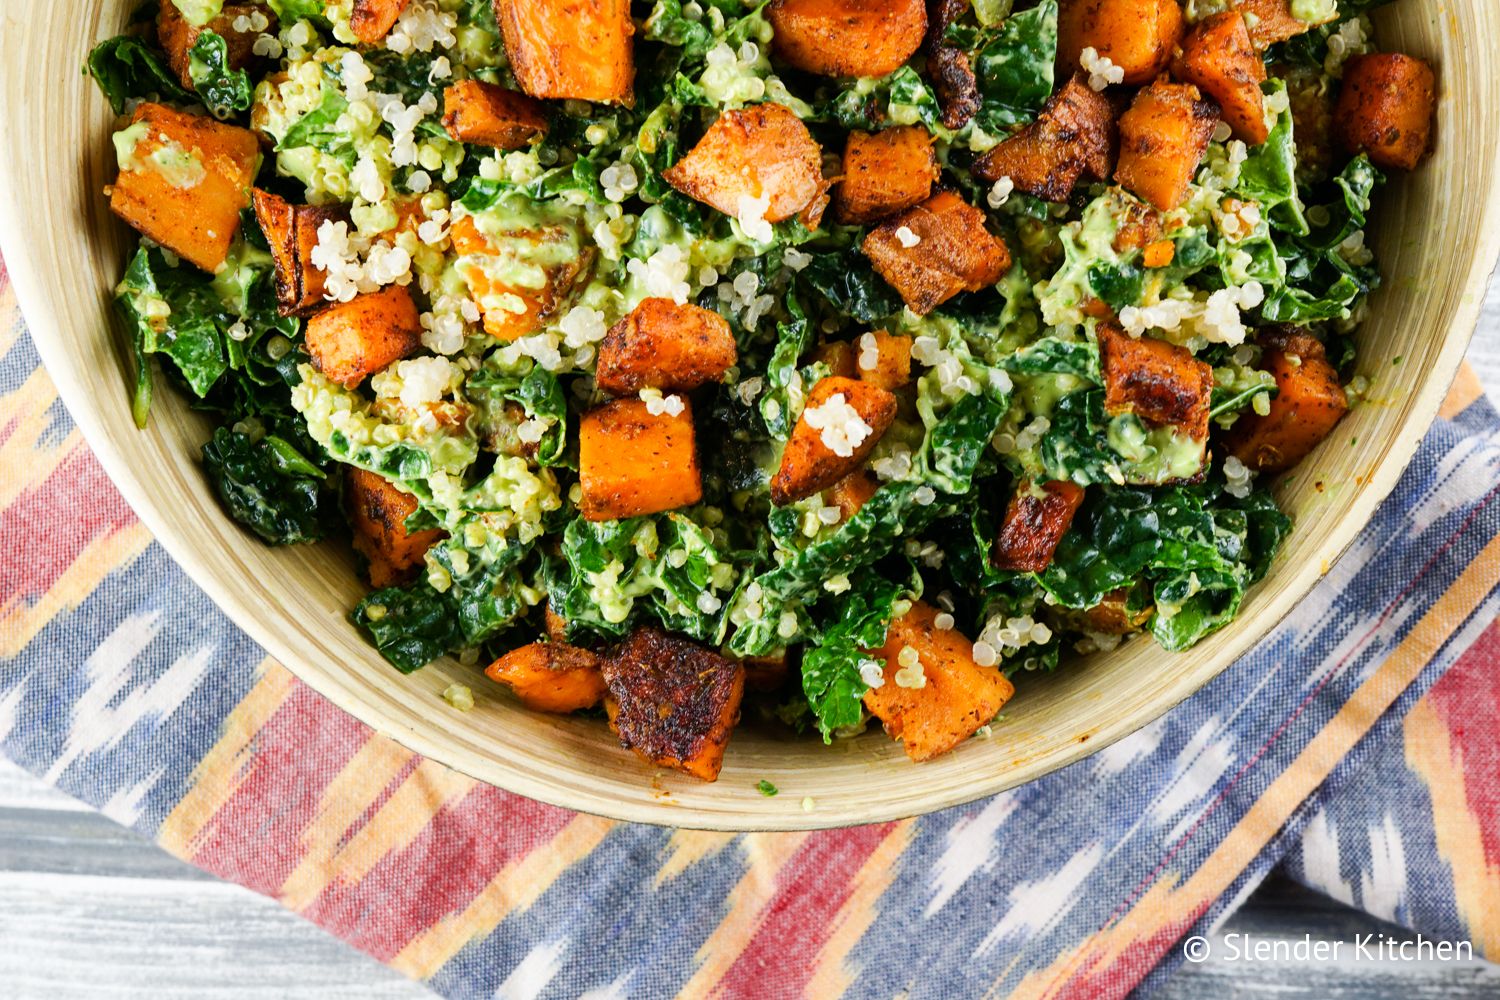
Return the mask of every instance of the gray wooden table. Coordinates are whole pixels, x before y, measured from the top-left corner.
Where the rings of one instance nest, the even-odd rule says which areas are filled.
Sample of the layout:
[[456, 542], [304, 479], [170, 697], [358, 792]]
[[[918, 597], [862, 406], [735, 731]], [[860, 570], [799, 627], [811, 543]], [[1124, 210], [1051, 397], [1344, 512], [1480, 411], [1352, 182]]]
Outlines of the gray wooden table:
[[[251, 891], [213, 879], [0, 760], [0, 997], [18, 1000], [200, 1000], [225, 996], [250, 1000], [374, 1000], [434, 997], [424, 986], [409, 981]], [[1500, 967], [1481, 962], [1309, 963], [1294, 961], [1228, 962], [1220, 946], [1208, 962], [1184, 966], [1164, 990], [1170, 1000], [1231, 1000], [1269, 995], [1320, 1000], [1368, 1000], [1394, 996], [1451, 1000], [1493, 1000], [1500, 995]], [[1266, 941], [1352, 940], [1356, 933], [1380, 932], [1405, 940], [1406, 932], [1273, 877], [1218, 932], [1250, 933]], [[1496, 399], [1500, 396], [1500, 284], [1493, 283], [1470, 359]]]

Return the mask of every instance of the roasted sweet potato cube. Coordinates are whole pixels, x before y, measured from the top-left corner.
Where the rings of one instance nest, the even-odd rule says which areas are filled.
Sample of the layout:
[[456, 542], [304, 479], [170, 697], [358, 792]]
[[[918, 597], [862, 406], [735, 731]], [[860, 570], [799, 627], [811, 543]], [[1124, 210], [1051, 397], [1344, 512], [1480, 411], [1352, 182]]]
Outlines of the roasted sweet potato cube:
[[360, 294], [349, 302], [334, 304], [313, 316], [307, 323], [306, 344], [314, 366], [326, 377], [349, 388], [357, 387], [367, 377], [410, 355], [419, 347], [422, 330], [418, 311], [410, 293], [405, 286], [391, 285], [374, 292]]
[[[972, 641], [954, 629], [941, 629], [937, 625], [938, 610], [918, 600], [907, 614], [890, 622], [883, 647], [871, 653], [885, 662], [882, 684], [864, 694], [865, 708], [882, 721], [889, 736], [902, 742], [905, 753], [914, 761], [928, 760], [948, 752], [991, 721], [1014, 693], [1014, 686], [997, 667], [981, 667], [973, 660]], [[916, 651], [923, 681], [919, 687], [906, 686], [897, 681], [902, 651], [908, 647]]]
[[544, 606], [544, 612], [545, 632], [550, 640], [560, 643], [566, 642], [567, 638], [568, 622], [562, 615], [555, 611], [550, 602]]
[[778, 60], [806, 72], [835, 77], [881, 77], [901, 67], [920, 47], [927, 31], [926, 0], [773, 0], [764, 11], [774, 30], [773, 51]]
[[1274, 376], [1278, 390], [1265, 417], [1248, 410], [1232, 426], [1227, 443], [1229, 452], [1252, 470], [1273, 473], [1284, 471], [1301, 461], [1335, 426], [1348, 411], [1348, 401], [1335, 369], [1327, 360], [1322, 344], [1314, 337], [1297, 330], [1277, 330], [1260, 337], [1265, 350], [1259, 366]]
[[547, 132], [548, 122], [544, 107], [538, 101], [523, 94], [481, 80], [469, 79], [450, 85], [445, 91], [443, 125], [448, 133], [455, 141], [504, 150], [520, 150], [540, 140]]
[[679, 305], [667, 298], [646, 298], [610, 329], [599, 348], [595, 382], [601, 390], [619, 396], [635, 394], [647, 386], [669, 392], [687, 392], [707, 383], [722, 381], [726, 371], [737, 361], [737, 346], [728, 324], [718, 313], [690, 304]]
[[1154, 208], [1115, 188], [1109, 193], [1113, 200], [1112, 213], [1116, 220], [1116, 234], [1112, 244], [1117, 253], [1124, 254], [1132, 250], [1144, 250], [1150, 245], [1158, 241], [1162, 232], [1162, 217]]
[[1264, 51], [1273, 45], [1290, 39], [1308, 31], [1319, 24], [1326, 23], [1339, 15], [1333, 5], [1328, 5], [1328, 16], [1319, 22], [1304, 21], [1293, 14], [1291, 8], [1292, 0], [1238, 0], [1234, 5], [1244, 18], [1252, 44], [1259, 51]]
[[1120, 149], [1115, 178], [1122, 186], [1164, 212], [1173, 210], [1182, 203], [1190, 183], [1205, 153], [1219, 119], [1216, 105], [1203, 99], [1197, 88], [1190, 84], [1175, 84], [1159, 80], [1138, 93], [1130, 108], [1119, 120]]
[[716, 780], [731, 733], [738, 720], [745, 683], [745, 667], [686, 639], [652, 627], [639, 628], [603, 659], [603, 674], [608, 687], [605, 703], [610, 725], [620, 738], [621, 744], [656, 765], [673, 768], [706, 781]]
[[911, 382], [911, 359], [913, 337], [893, 334], [878, 329], [859, 338], [857, 363], [860, 380], [893, 391], [904, 387]]
[[1396, 53], [1372, 53], [1353, 58], [1345, 64], [1343, 80], [1334, 116], [1337, 137], [1344, 149], [1353, 154], [1365, 153], [1379, 166], [1412, 171], [1430, 148], [1435, 110], [1435, 78], [1431, 67], [1421, 60]]
[[1070, 75], [1081, 68], [1083, 50], [1090, 47], [1124, 71], [1123, 84], [1130, 86], [1142, 85], [1152, 80], [1167, 67], [1185, 29], [1185, 20], [1178, 0], [1062, 0], [1059, 11], [1057, 68], [1063, 74]]
[[868, 470], [860, 468], [850, 473], [827, 489], [825, 499], [828, 505], [839, 509], [841, 521], [846, 521], [853, 517], [880, 488], [880, 483]]
[[858, 378], [858, 372], [855, 360], [856, 351], [851, 341], [827, 341], [817, 346], [808, 355], [809, 362], [827, 365], [830, 374], [848, 378]]
[[[453, 248], [459, 256], [457, 267], [482, 315], [485, 332], [500, 340], [513, 341], [537, 332], [572, 302], [575, 290], [585, 282], [594, 262], [594, 250], [589, 245], [576, 249], [577, 233], [564, 223], [542, 224], [497, 235], [493, 240], [479, 230], [470, 216], [459, 216], [450, 227]], [[531, 283], [532, 275], [540, 275], [540, 284]]]
[[972, 168], [975, 175], [991, 183], [1008, 176], [1016, 189], [1052, 202], [1067, 202], [1079, 178], [1086, 175], [1102, 181], [1109, 177], [1114, 160], [1115, 130], [1113, 110], [1107, 97], [1094, 91], [1076, 74], [1048, 100], [1035, 121], [982, 155]]
[[121, 170], [111, 190], [111, 210], [139, 232], [207, 272], [219, 273], [240, 227], [240, 212], [251, 204], [251, 186], [259, 166], [260, 146], [253, 132], [217, 122], [206, 116], [182, 113], [159, 104], [145, 103], [136, 109], [129, 126], [114, 137]]
[[347, 467], [345, 498], [355, 549], [367, 559], [368, 578], [372, 586], [379, 588], [409, 583], [423, 565], [426, 551], [447, 535], [439, 529], [427, 529], [408, 534], [404, 523], [418, 508], [416, 499], [389, 480], [370, 472], [352, 467]]
[[745, 672], [745, 685], [748, 690], [765, 693], [778, 691], [784, 684], [789, 672], [788, 655], [785, 649], [763, 656], [746, 658], [741, 661]]
[[275, 266], [276, 286], [279, 312], [284, 316], [306, 316], [326, 306], [326, 272], [312, 263], [312, 251], [318, 245], [320, 228], [326, 222], [348, 222], [348, 211], [341, 206], [292, 205], [273, 193], [257, 189], [253, 193], [253, 202], [258, 222], [269, 244]]
[[598, 657], [591, 652], [559, 641], [535, 643], [513, 650], [494, 661], [484, 672], [490, 679], [509, 686], [526, 707], [536, 711], [567, 713], [594, 707], [602, 701], [607, 691]]
[[567, 99], [632, 105], [634, 72], [630, 0], [493, 0], [510, 63], [522, 90], [533, 97]]
[[806, 404], [784, 449], [781, 463], [770, 485], [771, 498], [776, 505], [785, 505], [830, 487], [863, 464], [895, 417], [898, 402], [891, 392], [868, 383], [832, 375], [819, 381], [807, 395]]
[[1213, 378], [1211, 366], [1193, 357], [1186, 348], [1151, 337], [1133, 338], [1113, 322], [1102, 322], [1096, 327], [1105, 391], [1104, 409], [1107, 414], [1133, 413], [1148, 425], [1172, 427], [1196, 440], [1206, 440]]
[[585, 413], [580, 424], [580, 510], [589, 521], [615, 520], [661, 512], [695, 504], [703, 497], [691, 405], [686, 397], [676, 397], [682, 404], [681, 412], [652, 414], [640, 398], [621, 398]]
[[1084, 626], [1090, 631], [1110, 635], [1127, 635], [1140, 629], [1148, 623], [1154, 614], [1154, 606], [1149, 606], [1133, 612], [1129, 606], [1130, 588], [1124, 587], [1110, 592], [1096, 605], [1083, 613]]
[[919, 315], [926, 315], [947, 300], [963, 291], [977, 291], [995, 284], [1009, 269], [1013, 260], [1003, 239], [990, 233], [984, 226], [984, 214], [950, 191], [942, 191], [917, 206], [885, 221], [866, 235], [861, 247], [877, 272], [900, 293], [907, 306]]
[[861, 225], [911, 207], [927, 199], [939, 175], [939, 168], [931, 134], [920, 126], [899, 126], [875, 133], [851, 132], [842, 158], [842, 178], [835, 189], [834, 210], [839, 221], [852, 225]]
[[367, 46], [377, 46], [383, 42], [409, 4], [410, 0], [353, 0], [350, 16], [350, 29], [361, 44]]
[[1069, 528], [1085, 494], [1083, 488], [1069, 481], [1056, 481], [1034, 484], [1028, 480], [1021, 480], [1010, 500], [993, 553], [992, 562], [998, 569], [1037, 573], [1042, 572], [1050, 565], [1057, 546]]
[[[178, 76], [183, 86], [190, 90], [196, 90], [191, 73], [191, 52], [204, 31], [212, 31], [225, 39], [230, 69], [242, 69], [255, 58], [254, 47], [256, 40], [264, 33], [276, 33], [276, 19], [274, 13], [266, 5], [249, 3], [229, 3], [224, 5], [220, 13], [202, 27], [190, 23], [171, 0], [163, 0], [158, 9], [157, 29], [158, 39], [167, 56], [169, 66]], [[264, 19], [264, 27], [257, 29], [236, 30], [235, 24], [254, 24], [257, 15]]]
[[1202, 93], [1218, 102], [1223, 117], [1235, 137], [1253, 145], [1264, 143], [1268, 136], [1261, 85], [1267, 76], [1263, 60], [1253, 47], [1242, 15], [1233, 9], [1212, 16], [1198, 23], [1183, 41], [1182, 50], [1173, 62], [1172, 73], [1180, 81], [1196, 85]]
[[765, 205], [759, 216], [771, 224], [786, 220], [826, 197], [827, 184], [822, 175], [821, 149], [799, 118], [782, 104], [767, 103], [722, 113], [691, 151], [661, 176], [678, 191], [744, 222], [762, 201]]

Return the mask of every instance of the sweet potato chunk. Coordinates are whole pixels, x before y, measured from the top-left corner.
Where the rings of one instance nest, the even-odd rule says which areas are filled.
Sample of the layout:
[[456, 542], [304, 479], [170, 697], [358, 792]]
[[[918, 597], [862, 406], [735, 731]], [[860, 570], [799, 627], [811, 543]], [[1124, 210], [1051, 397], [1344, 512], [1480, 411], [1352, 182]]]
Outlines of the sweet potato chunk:
[[1123, 84], [1137, 87], [1152, 80], [1167, 67], [1185, 28], [1185, 20], [1178, 0], [1062, 0], [1059, 11], [1057, 69], [1068, 76], [1081, 68], [1083, 49], [1091, 47], [1124, 71]]
[[1267, 76], [1263, 60], [1253, 47], [1242, 15], [1229, 9], [1199, 22], [1184, 40], [1181, 52], [1173, 62], [1172, 73], [1179, 81], [1196, 85], [1202, 93], [1218, 102], [1224, 119], [1235, 137], [1253, 145], [1264, 143], [1270, 133], [1265, 120], [1263, 95], [1260, 86]]
[[798, 117], [781, 104], [767, 103], [724, 112], [688, 154], [661, 175], [675, 189], [728, 215], [743, 217], [742, 201], [766, 200], [761, 217], [774, 224], [798, 214], [826, 197], [827, 184], [822, 175], [821, 148]]
[[404, 523], [418, 508], [416, 499], [385, 478], [362, 469], [347, 467], [345, 499], [353, 538], [353, 547], [367, 559], [369, 581], [376, 589], [410, 582], [422, 566], [427, 549], [447, 535], [439, 529], [429, 529], [408, 533]]
[[541, 139], [547, 133], [548, 123], [544, 107], [534, 99], [491, 83], [470, 79], [452, 85], [445, 89], [443, 126], [455, 141], [504, 150], [520, 150]]
[[[572, 301], [574, 290], [585, 280], [593, 264], [595, 250], [591, 247], [574, 248], [579, 234], [564, 223], [544, 224], [491, 236], [481, 233], [470, 216], [460, 216], [452, 223], [451, 234], [454, 249], [459, 256], [457, 267], [481, 312], [486, 333], [500, 340], [513, 341], [539, 331]], [[541, 285], [513, 280], [511, 275], [541, 274]]]
[[690, 304], [679, 305], [667, 298], [646, 298], [610, 329], [599, 349], [596, 376], [598, 388], [617, 396], [633, 395], [646, 386], [669, 392], [686, 392], [709, 382], [719, 382], [737, 359], [737, 346], [728, 324], [718, 313]]
[[1300, 20], [1291, 12], [1291, 0], [1238, 0], [1234, 5], [1244, 18], [1251, 41], [1256, 50], [1263, 52], [1271, 46], [1297, 36], [1322, 23], [1326, 23], [1339, 15], [1330, 4], [1328, 17], [1317, 23]]
[[1113, 109], [1105, 96], [1092, 90], [1077, 74], [1050, 98], [1035, 121], [984, 154], [973, 166], [973, 174], [992, 183], [1002, 177], [1010, 177], [1016, 189], [1052, 202], [1067, 202], [1079, 178], [1086, 174], [1098, 180], [1106, 180], [1111, 172], [1114, 153], [1115, 133]]
[[[972, 641], [954, 629], [939, 629], [936, 623], [939, 610], [918, 600], [907, 614], [890, 622], [884, 646], [871, 654], [885, 661], [884, 682], [864, 695], [864, 706], [883, 723], [888, 735], [902, 742], [904, 751], [913, 761], [925, 761], [948, 752], [991, 721], [1014, 693], [1013, 685], [998, 668], [979, 666], [972, 657]], [[909, 646], [918, 653], [923, 684], [915, 688], [896, 683], [901, 651]]]
[[567, 713], [594, 707], [602, 701], [607, 691], [598, 657], [592, 652], [560, 642], [534, 643], [514, 650], [498, 658], [484, 671], [490, 679], [509, 686], [526, 707], [536, 711]]
[[350, 18], [350, 28], [359, 42], [366, 46], [375, 46], [382, 43], [409, 4], [409, 0], [353, 0]]
[[634, 72], [630, 0], [494, 0], [494, 7], [512, 69], [523, 91], [534, 97], [568, 99], [632, 105]]
[[858, 377], [855, 356], [856, 352], [852, 342], [840, 340], [826, 342], [819, 345], [809, 353], [808, 360], [812, 363], [822, 363], [828, 367], [829, 374], [853, 379]]
[[422, 329], [417, 308], [407, 287], [391, 285], [374, 292], [357, 295], [351, 302], [335, 304], [313, 316], [307, 323], [306, 344], [314, 366], [326, 377], [349, 388], [355, 388], [367, 377], [410, 355], [419, 347]]
[[745, 673], [745, 685], [748, 690], [764, 693], [775, 692], [783, 686], [789, 672], [788, 655], [785, 649], [778, 652], [758, 657], [749, 657], [741, 660]]
[[1083, 618], [1086, 628], [1093, 632], [1111, 635], [1127, 635], [1140, 629], [1149, 621], [1154, 613], [1154, 607], [1149, 606], [1141, 610], [1131, 611], [1129, 607], [1130, 588], [1123, 587], [1107, 593], [1098, 604], [1084, 612]]
[[1210, 365], [1195, 358], [1186, 348], [1150, 337], [1133, 338], [1112, 322], [1103, 322], [1096, 329], [1105, 389], [1104, 409], [1107, 414], [1133, 413], [1149, 425], [1173, 427], [1197, 441], [1207, 439], [1213, 375]]
[[911, 357], [913, 338], [906, 335], [896, 335], [877, 330], [860, 337], [858, 344], [859, 352], [857, 360], [860, 380], [893, 391], [904, 387], [911, 382]]
[[603, 675], [609, 689], [604, 702], [611, 726], [623, 745], [656, 765], [673, 768], [708, 782], [718, 778], [726, 745], [738, 720], [745, 683], [744, 667], [683, 638], [652, 627], [639, 628], [603, 659]]
[[[772, 501], [778, 505], [785, 505], [828, 488], [862, 465], [896, 416], [897, 400], [892, 393], [871, 384], [837, 376], [830, 376], [819, 381], [808, 395], [804, 409], [795, 426], [785, 447], [780, 466], [770, 485]], [[829, 444], [830, 439], [837, 443], [837, 450]]]
[[1331, 431], [1348, 410], [1347, 396], [1332, 365], [1327, 361], [1323, 346], [1316, 338], [1295, 329], [1273, 331], [1260, 338], [1265, 349], [1259, 366], [1274, 376], [1279, 392], [1270, 402], [1270, 412], [1263, 417], [1250, 410], [1242, 414], [1231, 429], [1227, 443], [1229, 452], [1252, 470], [1274, 473], [1283, 471], [1297, 464]]
[[326, 272], [312, 264], [312, 251], [318, 244], [320, 227], [326, 222], [348, 221], [348, 211], [342, 207], [326, 207], [290, 204], [275, 194], [257, 189], [253, 193], [253, 202], [258, 222], [269, 244], [275, 266], [278, 309], [282, 316], [306, 316], [326, 306]]
[[872, 134], [856, 131], [849, 135], [842, 161], [843, 177], [835, 189], [834, 209], [839, 221], [852, 225], [861, 225], [911, 207], [927, 199], [940, 173], [931, 135], [920, 126], [900, 126]]
[[1188, 186], [1206, 151], [1219, 118], [1215, 105], [1203, 99], [1197, 88], [1190, 84], [1175, 84], [1159, 80], [1138, 93], [1131, 107], [1119, 120], [1120, 146], [1119, 161], [1115, 174], [1116, 181], [1163, 212], [1175, 209], [1184, 199]]
[[584, 415], [580, 424], [580, 508], [587, 520], [612, 520], [661, 512], [694, 504], [703, 497], [691, 405], [687, 398], [680, 397], [683, 406], [682, 413], [652, 415], [640, 398], [622, 398], [596, 408]]
[[880, 488], [880, 482], [866, 469], [857, 469], [827, 489], [825, 499], [828, 505], [839, 508], [842, 521], [846, 521], [853, 517]]
[[1371, 53], [1347, 61], [1334, 118], [1338, 142], [1351, 154], [1365, 153], [1380, 167], [1413, 170], [1430, 147], [1435, 109], [1435, 79], [1432, 69], [1422, 60], [1395, 53]]
[[1044, 571], [1050, 564], [1057, 546], [1069, 528], [1084, 497], [1084, 489], [1069, 481], [1052, 481], [1035, 486], [1029, 481], [1022, 480], [1009, 503], [993, 554], [992, 562], [998, 569], [1038, 573]]
[[[984, 214], [950, 191], [936, 193], [925, 202], [887, 220], [867, 234], [861, 246], [877, 272], [900, 293], [907, 306], [921, 316], [963, 291], [977, 291], [994, 284], [1009, 270], [1012, 260], [1004, 240], [985, 229]], [[908, 246], [913, 236], [918, 241]]]
[[[257, 38], [263, 33], [276, 33], [276, 17], [268, 6], [250, 3], [229, 3], [224, 5], [220, 14], [203, 26], [195, 26], [186, 19], [171, 0], [163, 0], [158, 9], [157, 29], [158, 39], [167, 56], [169, 66], [178, 75], [183, 87], [196, 91], [191, 73], [191, 52], [204, 31], [212, 31], [225, 39], [230, 69], [243, 69], [255, 58], [253, 48]], [[266, 19], [266, 26], [259, 30], [236, 31], [235, 24], [242, 18], [253, 18], [257, 13]]]
[[251, 204], [251, 185], [259, 166], [260, 148], [254, 133], [199, 115], [185, 114], [159, 104], [144, 103], [133, 113], [131, 125], [114, 137], [121, 170], [111, 190], [111, 210], [140, 233], [207, 272], [220, 272], [240, 226], [240, 212]]
[[902, 66], [921, 46], [928, 27], [924, 0], [772, 0], [765, 12], [774, 30], [773, 52], [779, 60], [806, 72], [835, 77], [881, 77]]

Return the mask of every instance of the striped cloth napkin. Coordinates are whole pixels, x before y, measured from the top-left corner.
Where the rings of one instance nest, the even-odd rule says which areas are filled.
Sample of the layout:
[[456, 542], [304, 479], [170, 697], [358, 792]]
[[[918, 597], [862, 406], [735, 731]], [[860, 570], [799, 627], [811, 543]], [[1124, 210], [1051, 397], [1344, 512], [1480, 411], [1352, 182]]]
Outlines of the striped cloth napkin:
[[1158, 722], [1067, 770], [996, 797], [921, 818], [859, 828], [799, 834], [714, 834], [617, 823], [523, 800], [422, 759], [341, 713], [269, 659], [172, 564], [110, 485], [41, 370], [0, 264], [0, 752], [204, 869], [265, 894], [448, 997], [1048, 997], [1109, 998], [1152, 988], [1176, 968], [1185, 936], [1207, 933], [1279, 862], [1308, 885], [1439, 938], [1473, 940], [1475, 953], [1500, 958], [1500, 703], [1493, 672], [1500, 655], [1500, 420], [1470, 375], [1461, 380], [1398, 487], [1326, 580], [1259, 647]]

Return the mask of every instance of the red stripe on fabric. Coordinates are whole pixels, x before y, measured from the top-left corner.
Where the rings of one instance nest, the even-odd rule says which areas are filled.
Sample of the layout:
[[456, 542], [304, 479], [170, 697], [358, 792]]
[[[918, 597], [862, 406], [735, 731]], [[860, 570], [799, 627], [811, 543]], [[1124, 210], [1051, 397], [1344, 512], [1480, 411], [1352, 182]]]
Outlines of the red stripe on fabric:
[[267, 895], [275, 895], [305, 854], [302, 833], [314, 820], [325, 788], [372, 735], [372, 731], [300, 683], [256, 735], [247, 771], [200, 836], [193, 864]]
[[0, 592], [9, 600], [39, 597], [48, 591], [90, 543], [136, 523], [134, 515], [110, 482], [99, 463], [87, 449], [79, 448], [42, 481], [24, 490], [11, 505], [0, 511]]
[[[1179, 938], [1202, 917], [1209, 907], [1206, 903], [1193, 912], [1166, 925], [1150, 936], [1128, 945], [1108, 964], [1097, 964], [1076, 971], [1067, 979], [1050, 988], [1046, 994], [1049, 1000], [1114, 1000], [1125, 997], [1154, 969]], [[1097, 937], [1082, 946], [1085, 950], [1098, 941]]]
[[3, 292], [10, 283], [6, 266], [2, 257], [0, 257], [0, 292]]
[[1452, 734], [1451, 745], [1458, 758], [1452, 762], [1462, 770], [1468, 804], [1479, 826], [1485, 855], [1493, 863], [1500, 865], [1500, 781], [1496, 780], [1500, 773], [1500, 689], [1496, 672], [1500, 667], [1500, 621], [1493, 622], [1424, 697]]
[[888, 823], [812, 833], [779, 873], [775, 893], [763, 911], [764, 916], [755, 933], [721, 980], [714, 996], [727, 1000], [756, 1000], [768, 996], [800, 996], [816, 970], [816, 958], [835, 929], [834, 918], [850, 897], [854, 876], [897, 824]]
[[546, 844], [576, 814], [483, 785], [437, 813], [419, 836], [381, 860], [358, 884], [333, 883], [301, 914], [385, 963], [390, 961], [403, 947], [442, 918], [461, 912], [505, 866]]

